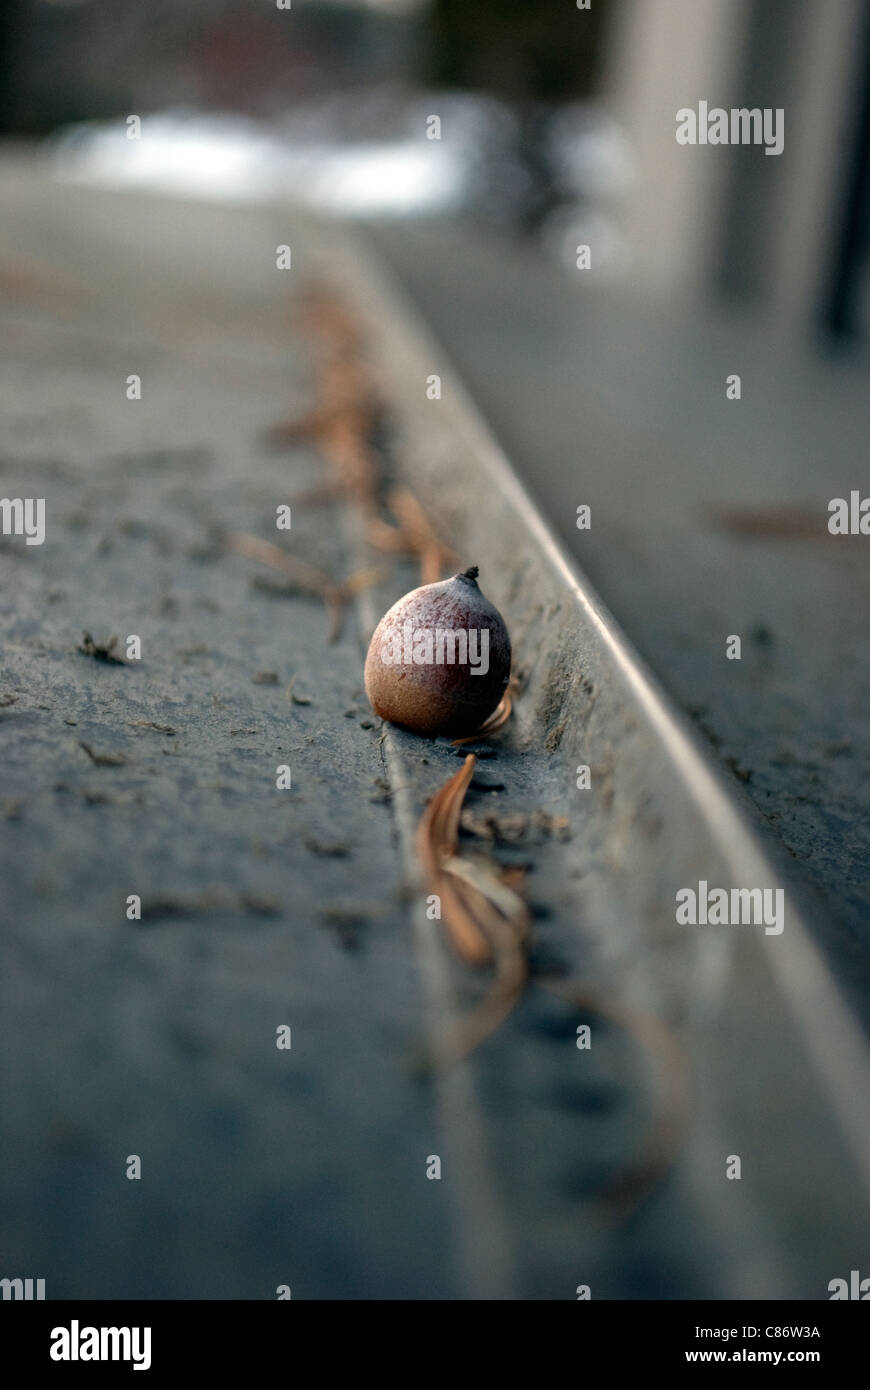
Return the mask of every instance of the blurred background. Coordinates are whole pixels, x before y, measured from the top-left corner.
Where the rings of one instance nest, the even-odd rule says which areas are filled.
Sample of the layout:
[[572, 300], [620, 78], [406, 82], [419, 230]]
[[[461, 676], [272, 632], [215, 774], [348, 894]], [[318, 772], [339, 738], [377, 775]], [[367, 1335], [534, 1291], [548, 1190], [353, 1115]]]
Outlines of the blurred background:
[[[5, 138], [32, 139], [77, 126], [62, 147], [92, 174], [234, 197], [279, 190], [355, 215], [467, 215], [526, 233], [573, 265], [575, 243], [595, 238], [596, 267], [662, 293], [692, 287], [761, 302], [790, 325], [859, 340], [867, 329], [868, 26], [865, 0], [597, 0], [585, 11], [567, 0], [344, 0], [295, 0], [285, 8], [242, 0], [159, 0], [145, 8], [133, 0], [7, 0], [0, 18], [0, 131]], [[660, 144], [662, 122], [672, 136], [674, 111], [699, 94], [712, 104], [786, 107], [787, 137], [784, 157], [760, 161], [752, 148], [721, 148], [701, 165], [673, 140]], [[149, 117], [149, 139], [135, 154], [117, 146], [117, 121], [131, 113]], [[420, 144], [421, 118], [437, 113], [444, 129], [437, 155]]]
[[[827, 535], [828, 502], [869, 486], [866, 444], [867, 340], [870, 323], [870, 6], [866, 0], [593, 0], [589, 8], [558, 0], [292, 0], [291, 7], [237, 0], [6, 0], [0, 15], [0, 132], [9, 155], [54, 180], [225, 202], [298, 202], [351, 222], [391, 263], [549, 518], [652, 667], [822, 895], [831, 925], [819, 927], [858, 1005], [870, 998], [870, 840], [863, 796], [870, 770], [870, 668], [866, 637], [867, 568], [860, 542]], [[674, 137], [677, 110], [707, 104], [784, 109], [785, 151], [771, 158], [758, 146], [681, 147]], [[725, 638], [743, 635], [742, 664], [724, 661]], [[592, 529], [576, 532], [578, 504], [592, 506]], [[740, 375], [741, 399], [726, 399], [726, 378]], [[128, 140], [128, 116], [142, 119], [141, 139]], [[578, 246], [590, 246], [590, 269], [577, 268]]]

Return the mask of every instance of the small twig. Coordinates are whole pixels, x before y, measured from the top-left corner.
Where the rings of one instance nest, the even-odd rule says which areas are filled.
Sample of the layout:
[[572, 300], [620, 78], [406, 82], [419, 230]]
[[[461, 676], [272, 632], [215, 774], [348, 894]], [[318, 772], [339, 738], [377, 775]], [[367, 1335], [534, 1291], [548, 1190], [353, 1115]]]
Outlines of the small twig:
[[119, 639], [116, 635], [111, 636], [105, 643], [97, 643], [88, 631], [83, 631], [82, 643], [76, 648], [79, 652], [104, 662], [115, 664], [127, 664], [122, 656], [118, 655], [115, 650]]
[[303, 591], [322, 598], [330, 616], [329, 641], [334, 642], [340, 636], [344, 607], [348, 599], [378, 581], [382, 576], [382, 569], [372, 569], [357, 571], [341, 584], [337, 584], [324, 572], [309, 563], [289, 554], [274, 543], [243, 532], [234, 532], [227, 536], [226, 543], [230, 549], [256, 560], [285, 575]]
[[80, 741], [79, 745], [93, 763], [98, 766], [122, 766], [128, 761], [122, 754], [106, 753], [101, 753], [97, 752], [86, 742]]

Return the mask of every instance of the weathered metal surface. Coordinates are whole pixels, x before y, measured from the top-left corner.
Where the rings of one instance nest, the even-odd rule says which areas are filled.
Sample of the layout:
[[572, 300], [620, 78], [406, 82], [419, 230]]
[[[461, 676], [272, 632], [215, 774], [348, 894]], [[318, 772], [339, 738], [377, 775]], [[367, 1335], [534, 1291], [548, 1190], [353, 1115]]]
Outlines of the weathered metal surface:
[[[589, 272], [570, 274], [531, 251], [473, 226], [378, 226], [373, 236], [433, 327], [553, 528], [673, 699], [691, 718], [738, 790], [745, 792], [820, 896], [814, 931], [866, 1028], [870, 1025], [870, 828], [865, 793], [870, 775], [870, 660], [865, 621], [870, 595], [865, 539], [827, 535], [828, 502], [857, 489], [870, 496], [866, 435], [867, 360], [823, 355], [810, 342], [784, 341], [755, 319], [690, 299], [648, 302]], [[592, 507], [592, 529], [578, 532], [574, 515], [580, 502]], [[725, 660], [725, 639], [742, 634], [742, 661]], [[726, 399], [726, 377], [741, 374], [742, 399]]]
[[[392, 384], [399, 431], [396, 452], [403, 470], [464, 557], [480, 565], [482, 581], [510, 622], [525, 690], [499, 762], [504, 810], [540, 803], [572, 820], [572, 843], [530, 880], [542, 889], [547, 913], [536, 935], [578, 978], [595, 980], [676, 1026], [693, 1060], [697, 1110], [682, 1177], [701, 1209], [700, 1226], [723, 1241], [713, 1285], [741, 1296], [824, 1295], [823, 1271], [853, 1239], [856, 1207], [866, 1230], [870, 1145], [865, 1044], [813, 942], [804, 911], [818, 906], [792, 876], [775, 841], [761, 833], [588, 586], [567, 561], [474, 409], [441, 347], [410, 321], [382, 273], [334, 247], [329, 260], [335, 275], [344, 261], [348, 282], [367, 309], [382, 373]], [[786, 927], [780, 936], [747, 926], [688, 927], [675, 924], [675, 893], [703, 879], [719, 887], [783, 887]], [[738, 1186], [724, 1183], [724, 1153], [715, 1144], [730, 1142], [751, 1171]], [[436, 369], [446, 378], [444, 400], [429, 402], [423, 385]], [[593, 793], [576, 791], [574, 773], [581, 762], [593, 767]], [[413, 741], [390, 732], [398, 761], [415, 757]], [[824, 1252], [819, 1246], [818, 1213], [838, 1232]], [[758, 1110], [773, 1106], [777, 1140], [772, 1144]], [[566, 1210], [562, 1218], [576, 1257], [578, 1233]], [[524, 1237], [532, 1248], [541, 1224], [531, 1217]], [[518, 1095], [513, 1117], [519, 1130], [527, 1097]], [[549, 1072], [543, 1055], [531, 1067], [539, 1080]], [[557, 1059], [551, 1082], [556, 1093], [565, 1076]], [[502, 1148], [501, 1176], [512, 1167]]]
[[[426, 401], [425, 370], [436, 351], [344, 237], [280, 209], [229, 211], [50, 187], [7, 170], [1, 265], [16, 296], [6, 308], [4, 495], [46, 495], [50, 531], [43, 548], [3, 544], [2, 766], [5, 815], [0, 842], [5, 947], [4, 1274], [46, 1277], [48, 1297], [273, 1297], [283, 1283], [298, 1297], [571, 1297], [582, 1282], [598, 1297], [827, 1296], [827, 1281], [858, 1265], [868, 1237], [862, 1046], [805, 934], [797, 898], [589, 590], [570, 569], [449, 373], [444, 401]], [[392, 422], [384, 451], [508, 619], [525, 686], [512, 726], [492, 744], [468, 803], [472, 812], [566, 817], [569, 839], [548, 834], [541, 819], [492, 854], [528, 864], [537, 976], [510, 1019], [469, 1062], [427, 1083], [411, 1067], [425, 1030], [440, 1031], [479, 995], [480, 984], [446, 952], [440, 925], [425, 918], [411, 837], [427, 797], [459, 766], [454, 748], [375, 727], [360, 692], [364, 640], [382, 610], [417, 579], [410, 563], [396, 565], [331, 648], [320, 603], [263, 593], [255, 564], [218, 543], [227, 530], [274, 535], [274, 507], [321, 476], [313, 450], [265, 451], [261, 431], [311, 403], [313, 351], [293, 310], [297, 285], [316, 274], [347, 294], [362, 315]], [[597, 1194], [636, 1151], [654, 1105], [648, 1057], [624, 1029], [592, 1017], [593, 1048], [574, 1046], [579, 1014], [542, 987], [554, 965], [671, 1027], [692, 1062], [691, 1129], [683, 1158], [627, 1223], [613, 1225]], [[785, 932], [775, 938], [748, 927], [677, 927], [673, 893], [698, 881], [789, 887]], [[352, 505], [293, 509], [292, 552], [341, 578], [370, 561]], [[78, 653], [81, 631], [143, 635], [143, 662], [121, 668]], [[275, 246], [293, 242], [293, 273], [275, 271]], [[142, 893], [142, 924], [125, 920], [127, 894]], [[143, 373], [142, 402], [125, 401], [128, 373]], [[275, 791], [276, 765], [292, 764], [292, 790]], [[742, 1181], [725, 1180], [726, 1155], [743, 1157]], [[579, 762], [593, 767], [592, 790], [576, 790]], [[142, 1181], [125, 1178], [125, 1158], [142, 1156]], [[292, 1051], [274, 1047], [279, 1024], [292, 1026]], [[425, 1179], [430, 1154], [443, 1158], [441, 1182]]]
[[[4, 963], [3, 1274], [36, 1270], [51, 1297], [272, 1297], [283, 1282], [299, 1297], [447, 1296], [452, 1291], [442, 1185], [426, 1182], [424, 1160], [435, 1144], [426, 1094], [406, 1074], [419, 1029], [418, 999], [374, 726], [362, 690], [359, 640], [351, 619], [337, 645], [326, 645], [327, 616], [319, 600], [273, 596], [254, 585], [281, 577], [219, 546], [219, 533], [237, 529], [275, 536], [275, 506], [322, 477], [310, 447], [277, 454], [260, 442], [267, 426], [311, 402], [311, 347], [291, 328], [289, 286], [274, 266], [282, 219], [271, 213], [225, 212], [133, 199], [128, 202], [6, 178], [2, 262], [8, 285], [5, 318], [3, 494], [47, 497], [47, 542], [36, 548], [9, 538], [2, 547], [3, 643], [1, 692], [15, 701], [1, 710]], [[341, 576], [347, 563], [334, 510], [295, 510], [292, 537], [295, 552]], [[107, 665], [76, 651], [85, 627], [96, 637], [142, 635], [142, 663]], [[142, 373], [142, 401], [126, 401], [126, 375]], [[126, 921], [126, 897], [142, 895], [142, 923]], [[125, 1157], [142, 1155], [142, 1181], [126, 1180]], [[276, 768], [291, 765], [292, 790], [276, 791]], [[276, 1050], [276, 1028], [291, 1025], [292, 1051]], [[80, 742], [125, 763], [95, 765]]]

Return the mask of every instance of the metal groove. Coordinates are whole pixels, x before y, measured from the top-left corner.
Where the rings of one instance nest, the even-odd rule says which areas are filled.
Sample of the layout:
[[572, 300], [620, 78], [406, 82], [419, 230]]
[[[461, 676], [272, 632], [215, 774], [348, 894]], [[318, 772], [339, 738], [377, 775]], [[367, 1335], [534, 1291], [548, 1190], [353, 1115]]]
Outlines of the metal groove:
[[[552, 584], [572, 605], [565, 623], [585, 653], [593, 648], [606, 676], [603, 688], [609, 700], [617, 688], [654, 753], [668, 767], [685, 805], [673, 818], [673, 834], [686, 836], [686, 825], [692, 825], [697, 856], [716, 854], [735, 885], [784, 886], [787, 926], [781, 938], [761, 932], [762, 941], [747, 948], [763, 961], [817, 1080], [819, 1100], [831, 1110], [849, 1159], [849, 1181], [860, 1186], [865, 1214], [870, 1190], [870, 1100], [866, 1084], [870, 1063], [867, 1045], [810, 933], [802, 887], [763, 842], [739, 797], [732, 792], [698, 740], [554, 536], [447, 359], [375, 256], [361, 256], [358, 244], [351, 251], [330, 228], [324, 261], [365, 315], [372, 334], [374, 354], [388, 382], [392, 401], [404, 417], [405, 437], [426, 448], [426, 433], [443, 429], [423, 414], [421, 382], [436, 368], [447, 383], [445, 408], [453, 455], [461, 446], [463, 471], [469, 475], [461, 510], [478, 547], [486, 533], [478, 514], [493, 511], [493, 530], [503, 521], [513, 522], [510, 569], [529, 565], [537, 577], [549, 570]], [[696, 947], [695, 972], [724, 1008], [740, 983], [733, 974], [734, 935]], [[735, 1296], [757, 1296], [766, 1278], [770, 1291], [777, 1260], [775, 1234], [764, 1240], [759, 1232], [755, 1275], [734, 1275]], [[430, 460], [405, 450], [406, 475], [431, 499], [442, 495]], [[406, 790], [401, 796], [402, 818], [412, 815], [413, 795]], [[377, 614], [367, 606], [365, 620], [370, 629]], [[443, 486], [455, 485], [460, 465]], [[831, 1181], [836, 1182], [836, 1159], [832, 1159]]]

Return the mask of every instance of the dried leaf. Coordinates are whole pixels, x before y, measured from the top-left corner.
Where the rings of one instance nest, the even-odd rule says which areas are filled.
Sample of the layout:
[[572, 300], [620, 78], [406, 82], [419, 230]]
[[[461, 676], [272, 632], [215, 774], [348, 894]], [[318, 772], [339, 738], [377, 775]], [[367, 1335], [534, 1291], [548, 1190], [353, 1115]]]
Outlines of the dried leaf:
[[469, 754], [463, 766], [431, 800], [422, 820], [418, 834], [418, 850], [430, 891], [440, 896], [442, 919], [456, 952], [470, 964], [494, 964], [494, 980], [482, 1002], [436, 1042], [433, 1059], [440, 1065], [455, 1062], [473, 1050], [504, 1020], [519, 996], [526, 979], [527, 969], [523, 943], [531, 921], [525, 903], [505, 882], [492, 865], [459, 857], [456, 852], [462, 803], [474, 773], [476, 758]]
[[438, 893], [442, 902], [442, 915], [456, 950], [468, 962], [480, 964], [492, 959], [488, 939], [464, 907], [460, 892], [444, 878], [443, 861], [453, 856], [457, 845], [459, 820], [462, 804], [476, 764], [475, 756], [469, 754], [462, 767], [431, 800], [421, 821], [416, 842], [424, 873], [434, 893]]
[[512, 696], [510, 685], [496, 709], [473, 735], [452, 740], [451, 746], [459, 747], [485, 739], [500, 729], [508, 720], [512, 711]]

